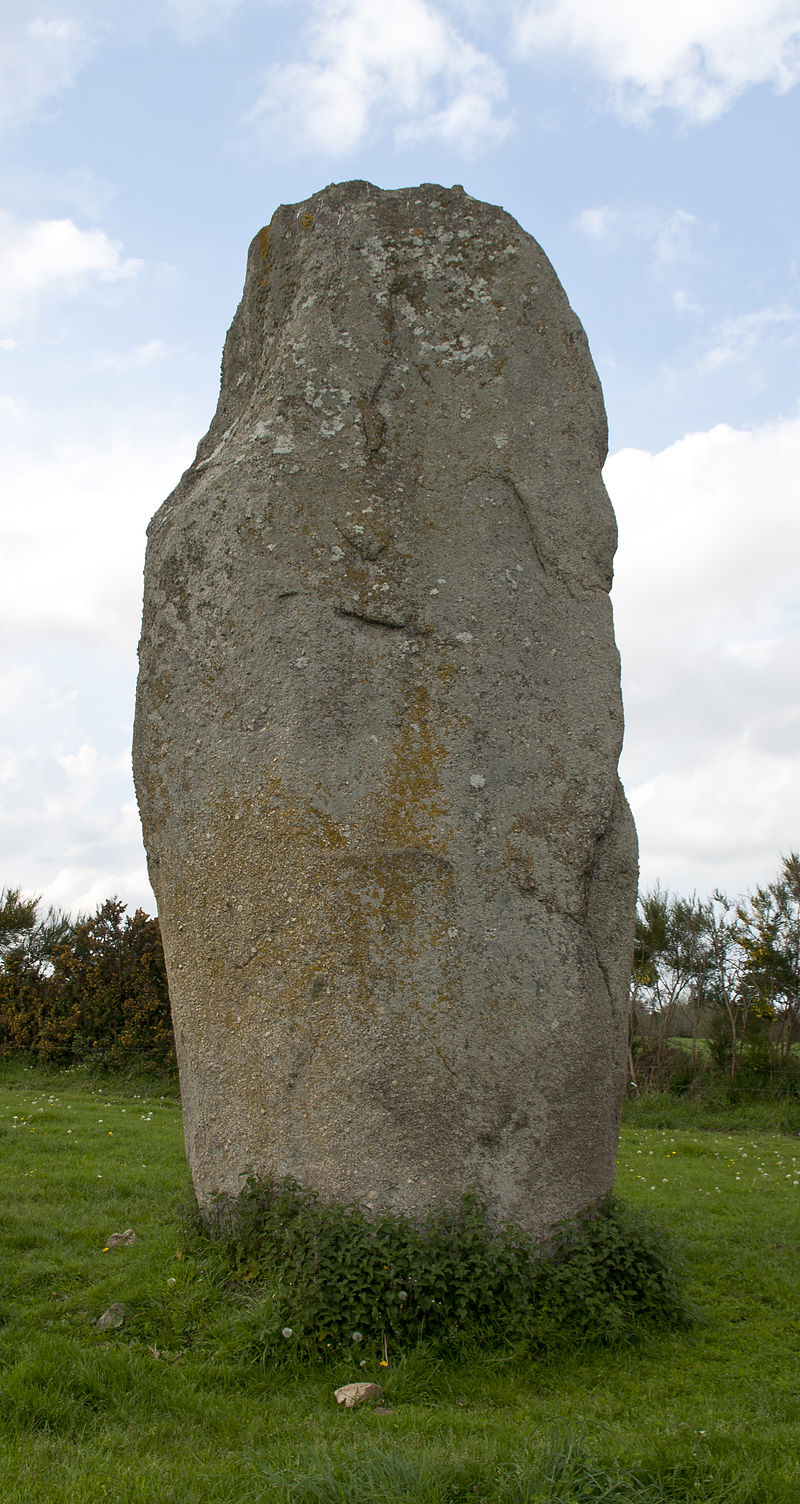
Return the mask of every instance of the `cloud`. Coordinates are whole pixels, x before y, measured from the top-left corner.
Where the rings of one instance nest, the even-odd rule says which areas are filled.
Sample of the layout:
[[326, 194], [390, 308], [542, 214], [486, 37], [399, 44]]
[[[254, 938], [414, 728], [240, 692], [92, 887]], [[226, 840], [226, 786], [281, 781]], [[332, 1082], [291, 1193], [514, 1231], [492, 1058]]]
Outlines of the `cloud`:
[[74, 912], [94, 909], [99, 902], [115, 893], [154, 912], [154, 902], [147, 879], [130, 770], [130, 728], [112, 724], [105, 733], [113, 745], [108, 752], [82, 738], [82, 695], [57, 682], [57, 674], [33, 663], [19, 664], [0, 674], [0, 843], [3, 853], [3, 882], [43, 894], [45, 901]]
[[438, 139], [471, 155], [495, 145], [510, 129], [509, 121], [499, 112], [506, 95], [505, 77], [496, 62], [472, 44], [426, 0], [394, 0], [393, 5], [377, 6], [370, 0], [315, 0], [307, 36], [307, 59], [271, 69], [247, 123], [266, 145], [278, 139], [297, 148], [337, 156], [353, 150], [378, 123], [393, 122], [397, 145]]
[[796, 0], [680, 0], [648, 5], [636, 0], [534, 0], [522, 10], [516, 26], [517, 44], [529, 56], [550, 52], [571, 53], [582, 59], [608, 86], [610, 106], [626, 121], [644, 124], [659, 107], [674, 110], [690, 123], [705, 123], [722, 115], [747, 88], [768, 83], [782, 93], [800, 81], [800, 11]]
[[764, 340], [777, 332], [796, 341], [799, 312], [787, 305], [766, 308], [724, 320], [712, 332], [710, 345], [699, 358], [696, 369], [703, 375], [713, 373], [725, 366], [752, 362]]
[[43, 891], [48, 902], [89, 909], [112, 892], [152, 910], [132, 789], [130, 750], [146, 524], [191, 457], [195, 443], [182, 422], [164, 411], [99, 412], [81, 427], [66, 418], [63, 432], [18, 402], [0, 399], [0, 445], [4, 453], [4, 505], [0, 527], [0, 836], [5, 880]]
[[698, 223], [696, 216], [680, 208], [665, 210], [653, 207], [625, 208], [604, 205], [580, 211], [575, 224], [582, 234], [609, 249], [615, 249], [631, 241], [637, 241], [650, 247], [653, 255], [653, 271], [660, 275], [679, 264], [685, 264], [695, 259], [691, 236]]
[[59, 95], [74, 85], [80, 72], [103, 42], [112, 36], [135, 37], [166, 24], [186, 43], [202, 40], [219, 27], [247, 0], [141, 0], [133, 7], [123, 6], [119, 0], [41, 0], [38, 6], [30, 0], [4, 0], [0, 9], [0, 131], [15, 127], [52, 109]]
[[106, 414], [60, 435], [42, 416], [17, 403], [0, 399], [0, 444], [4, 452], [4, 507], [0, 524], [0, 557], [3, 562], [0, 595], [0, 648], [21, 640], [84, 647], [91, 644], [131, 652], [137, 638], [145, 528], [151, 515], [176, 482], [192, 454], [194, 442], [170, 415], [146, 410]]
[[744, 431], [723, 425], [688, 436], [658, 453], [628, 449], [609, 458], [604, 475], [617, 513], [620, 535], [614, 590], [616, 630], [622, 656], [627, 729], [622, 769], [639, 827], [644, 881], [649, 886], [658, 878], [677, 888], [728, 886], [735, 890], [770, 877], [781, 851], [800, 845], [800, 686], [795, 669], [800, 655], [800, 513], [796, 501], [796, 477], [800, 469], [800, 417]]
[[141, 270], [143, 262], [132, 258], [123, 258], [121, 246], [99, 229], [81, 230], [69, 219], [20, 221], [3, 214], [0, 218], [0, 327], [8, 328], [34, 309], [42, 296], [54, 290], [74, 294], [80, 290], [92, 279], [108, 282], [131, 278]]
[[161, 11], [165, 19], [184, 41], [193, 41], [205, 38], [212, 32], [220, 28], [244, 2], [244, 0], [162, 0], [157, 6], [157, 11]]
[[4, 0], [0, 22], [0, 129], [20, 123], [41, 109], [48, 100], [73, 84], [80, 68], [91, 50], [90, 38], [82, 20], [50, 5], [38, 17], [28, 0]]
[[90, 359], [90, 368], [95, 371], [108, 371], [123, 373], [139, 370], [164, 358], [168, 352], [168, 347], [163, 340], [153, 339], [122, 353], [96, 352]]

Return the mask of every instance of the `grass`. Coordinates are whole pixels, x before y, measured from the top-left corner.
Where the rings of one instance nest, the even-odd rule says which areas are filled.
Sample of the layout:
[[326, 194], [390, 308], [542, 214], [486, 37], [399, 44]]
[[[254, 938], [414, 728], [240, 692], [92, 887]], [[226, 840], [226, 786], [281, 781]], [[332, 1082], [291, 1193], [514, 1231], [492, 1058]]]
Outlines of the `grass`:
[[[308, 1370], [291, 1363], [261, 1366], [256, 1358], [264, 1304], [245, 1282], [234, 1284], [218, 1247], [198, 1245], [180, 1219], [190, 1192], [175, 1088], [151, 1078], [133, 1082], [7, 1063], [0, 1068], [0, 1133], [3, 1155], [0, 1317], [0, 1496], [5, 1504], [84, 1504], [111, 1497], [119, 1504], [240, 1504], [272, 1500], [296, 1504], [449, 1504], [478, 1499], [510, 1504], [795, 1504], [800, 1495], [800, 1389], [797, 1383], [800, 1142], [773, 1120], [756, 1128], [743, 1108], [729, 1109], [727, 1120], [645, 1123], [641, 1103], [630, 1104], [620, 1146], [618, 1192], [662, 1217], [682, 1251], [698, 1320], [693, 1328], [604, 1351], [584, 1349], [534, 1365], [513, 1348], [450, 1362], [419, 1349], [380, 1368], [377, 1350]], [[387, 1413], [337, 1410], [331, 1393], [337, 1384], [366, 1377], [385, 1384]], [[115, 1301], [127, 1308], [123, 1327], [100, 1332], [96, 1320]], [[106, 1251], [108, 1235], [131, 1227], [136, 1245]]]
[[705, 1095], [681, 1096], [667, 1092], [654, 1092], [626, 1100], [623, 1105], [623, 1126], [628, 1127], [742, 1133], [752, 1130], [759, 1133], [777, 1133], [800, 1137], [800, 1098], [791, 1095], [770, 1097], [751, 1092], [741, 1092], [733, 1099], [725, 1087]]

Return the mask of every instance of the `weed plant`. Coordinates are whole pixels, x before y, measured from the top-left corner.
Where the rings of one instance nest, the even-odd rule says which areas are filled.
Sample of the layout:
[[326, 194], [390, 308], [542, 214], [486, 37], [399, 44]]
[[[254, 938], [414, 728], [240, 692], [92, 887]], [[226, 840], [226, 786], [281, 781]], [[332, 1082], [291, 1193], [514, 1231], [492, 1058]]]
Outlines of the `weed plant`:
[[250, 1179], [238, 1200], [217, 1203], [215, 1228], [235, 1267], [263, 1291], [265, 1319], [259, 1334], [259, 1357], [262, 1363], [282, 1358], [290, 1338], [292, 1350], [318, 1357], [366, 1342], [391, 1342], [393, 1353], [424, 1342], [445, 1343], [451, 1352], [466, 1345], [513, 1343], [535, 1355], [564, 1347], [623, 1340], [644, 1325], [678, 1325], [688, 1315], [675, 1265], [660, 1230], [643, 1214], [610, 1197], [583, 1220], [558, 1226], [544, 1250], [518, 1227], [491, 1228], [484, 1203], [474, 1194], [466, 1194], [455, 1209], [419, 1219], [388, 1212], [375, 1215], [360, 1205], [327, 1204], [289, 1178], [273, 1185]]

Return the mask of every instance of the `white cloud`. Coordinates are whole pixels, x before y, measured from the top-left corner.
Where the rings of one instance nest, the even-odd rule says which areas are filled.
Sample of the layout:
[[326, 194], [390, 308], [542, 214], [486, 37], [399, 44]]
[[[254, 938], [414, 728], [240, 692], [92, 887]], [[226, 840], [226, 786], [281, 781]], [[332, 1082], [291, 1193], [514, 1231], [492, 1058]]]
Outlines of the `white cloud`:
[[164, 358], [168, 352], [168, 347], [163, 340], [153, 339], [124, 352], [118, 353], [99, 351], [90, 358], [90, 369], [98, 371], [108, 371], [123, 373], [139, 370]]
[[[87, 741], [82, 731], [87, 696], [63, 682], [63, 670], [23, 660], [0, 673], [0, 848], [3, 854], [2, 883], [44, 893], [45, 901], [74, 911], [89, 909], [114, 892], [153, 911], [154, 903], [148, 889], [130, 773], [130, 727], [108, 712], [99, 733], [111, 750], [105, 750]], [[94, 671], [95, 681], [101, 667], [98, 658], [83, 667]]]
[[713, 373], [725, 366], [752, 361], [764, 338], [780, 330], [796, 338], [796, 328], [800, 314], [785, 304], [777, 307], [769, 307], [725, 320], [713, 330], [709, 346], [699, 359], [697, 368], [702, 375]]
[[202, 40], [221, 26], [246, 0], [140, 0], [132, 8], [121, 4], [119, 0], [3, 0], [0, 9], [0, 130], [17, 126], [52, 109], [60, 94], [74, 85], [79, 73], [102, 43], [112, 35], [140, 38], [141, 34], [166, 24], [186, 43]]
[[173, 26], [183, 40], [191, 41], [203, 38], [224, 24], [227, 19], [243, 4], [245, 0], [164, 0], [156, 6], [157, 11], [161, 11], [166, 21]]
[[69, 219], [19, 221], [3, 214], [0, 218], [0, 327], [8, 327], [34, 309], [42, 296], [54, 290], [70, 293], [78, 292], [92, 278], [110, 282], [134, 277], [144, 265], [140, 260], [123, 257], [121, 246], [99, 229], [81, 230]]
[[684, 264], [694, 259], [692, 233], [698, 222], [696, 216], [680, 208], [665, 210], [653, 207], [623, 208], [604, 205], [583, 210], [577, 217], [576, 226], [587, 237], [612, 249], [631, 241], [643, 243], [650, 247], [653, 257], [653, 271], [659, 275], [679, 264]]
[[4, 452], [4, 504], [0, 529], [0, 844], [5, 868], [0, 880], [43, 891], [48, 902], [88, 909], [113, 892], [153, 910], [145, 872], [130, 769], [130, 749], [146, 523], [192, 456], [193, 439], [169, 413], [130, 411], [109, 421], [108, 414], [96, 414], [93, 425], [65, 435], [53, 432], [44, 418], [17, 403], [0, 401], [0, 445]]
[[644, 123], [659, 106], [673, 109], [693, 123], [703, 123], [720, 116], [748, 87], [767, 83], [784, 92], [800, 81], [800, 9], [796, 0], [676, 0], [647, 4], [634, 0], [534, 0], [523, 9], [517, 24], [517, 45], [527, 54], [556, 51], [577, 54], [607, 84], [614, 109], [626, 120]]
[[53, 5], [43, 6], [39, 15], [30, 0], [4, 0], [0, 21], [0, 128], [18, 124], [37, 112], [48, 100], [73, 84], [80, 67], [90, 51], [91, 43], [85, 26], [80, 19]]
[[727, 886], [735, 890], [770, 877], [780, 851], [800, 845], [800, 603], [800, 509], [797, 505], [797, 476], [800, 471], [800, 417], [747, 431], [720, 425], [707, 432], [691, 434], [659, 453], [625, 449], [608, 460], [605, 477], [617, 513], [620, 536], [614, 591], [616, 630], [622, 656], [627, 728], [623, 772], [640, 831], [643, 878], [648, 886], [658, 878], [676, 888]]
[[315, 0], [307, 40], [307, 60], [271, 69], [261, 95], [247, 122], [266, 143], [273, 144], [276, 138], [295, 147], [336, 156], [354, 149], [377, 122], [394, 121], [396, 143], [437, 138], [470, 154], [494, 145], [510, 128], [499, 111], [506, 96], [505, 78], [495, 60], [474, 46], [426, 0], [393, 0], [392, 5], [376, 6], [372, 0]]
[[95, 424], [62, 436], [51, 431], [44, 417], [0, 400], [0, 439], [4, 452], [4, 505], [0, 528], [0, 643], [22, 640], [80, 645], [91, 643], [131, 651], [137, 636], [145, 529], [151, 515], [176, 482], [193, 452], [193, 442], [168, 414], [134, 411], [96, 418]]

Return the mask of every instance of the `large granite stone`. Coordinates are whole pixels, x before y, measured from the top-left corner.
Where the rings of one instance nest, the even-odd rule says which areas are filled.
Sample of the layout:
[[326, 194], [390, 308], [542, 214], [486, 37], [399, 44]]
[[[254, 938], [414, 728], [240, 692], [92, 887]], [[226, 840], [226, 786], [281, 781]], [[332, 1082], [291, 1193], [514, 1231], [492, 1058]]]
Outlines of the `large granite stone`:
[[601, 478], [607, 436], [602, 396], [582, 328], [540, 246], [504, 211], [435, 184], [389, 192], [351, 181], [279, 210], [250, 247], [244, 295], [225, 344], [219, 408], [193, 464], [150, 524], [134, 756], [137, 789], [168, 967], [190, 1162], [200, 1203], [237, 1189], [242, 1174], [291, 1175], [324, 1195], [420, 1213], [476, 1186], [496, 1220], [515, 1219], [538, 1235], [612, 1187], [618, 1130], [637, 868], [634, 826], [616, 774], [624, 720], [609, 598], [616, 523]]

